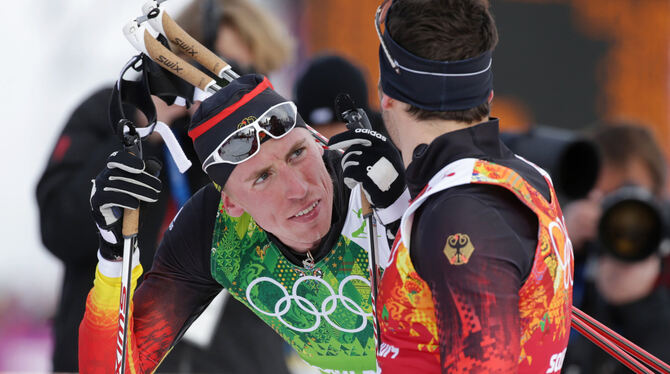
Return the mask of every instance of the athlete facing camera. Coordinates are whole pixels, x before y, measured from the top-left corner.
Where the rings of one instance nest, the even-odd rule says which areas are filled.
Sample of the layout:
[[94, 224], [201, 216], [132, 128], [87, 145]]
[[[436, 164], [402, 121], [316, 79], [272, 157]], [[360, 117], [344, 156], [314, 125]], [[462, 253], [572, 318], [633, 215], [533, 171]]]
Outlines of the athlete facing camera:
[[[402, 211], [392, 212], [404, 190], [402, 161], [392, 145], [369, 134], [355, 135], [361, 144], [375, 145], [362, 154], [352, 155], [362, 165], [373, 164], [385, 157], [384, 172], [373, 177], [355, 171], [348, 164], [342, 172], [341, 153], [323, 149], [306, 128], [294, 105], [276, 93], [266, 78], [259, 75], [247, 75], [237, 79], [202, 103], [194, 117], [189, 133], [203, 168], [212, 181], [193, 196], [177, 215], [158, 248], [153, 266], [133, 296], [132, 303], [127, 367], [136, 372], [152, 372], [194, 319], [221, 289], [225, 288], [275, 330], [310, 364], [324, 371], [372, 373], [376, 370], [368, 262], [368, 229], [360, 212], [361, 188], [347, 189], [343, 179], [353, 179], [364, 187], [381, 183], [384, 187], [367, 191], [370, 201], [390, 223], [396, 223]], [[101, 234], [98, 266], [94, 287], [89, 295], [86, 313], [80, 328], [80, 367], [83, 372], [113, 371], [121, 265], [120, 208], [136, 208], [140, 201], [150, 204], [159, 188], [142, 161], [120, 151], [111, 156], [106, 168], [95, 180], [90, 202]], [[135, 266], [132, 279], [137, 279], [142, 271], [141, 266]], [[380, 248], [388, 253], [388, 242], [379, 240]]]

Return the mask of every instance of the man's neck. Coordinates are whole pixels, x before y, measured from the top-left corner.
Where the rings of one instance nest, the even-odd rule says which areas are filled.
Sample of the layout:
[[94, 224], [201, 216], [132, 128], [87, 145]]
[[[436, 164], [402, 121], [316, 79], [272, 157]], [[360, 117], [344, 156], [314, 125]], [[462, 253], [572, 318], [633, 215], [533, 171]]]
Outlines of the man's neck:
[[402, 128], [411, 128], [413, 131], [406, 131], [402, 133], [403, 140], [399, 147], [403, 157], [403, 161], [406, 167], [411, 163], [413, 156], [414, 149], [421, 144], [430, 144], [438, 137], [444, 134], [474, 126], [488, 121], [490, 117], [486, 117], [480, 121], [470, 123], [447, 120], [429, 120], [419, 121], [411, 118], [412, 125]]

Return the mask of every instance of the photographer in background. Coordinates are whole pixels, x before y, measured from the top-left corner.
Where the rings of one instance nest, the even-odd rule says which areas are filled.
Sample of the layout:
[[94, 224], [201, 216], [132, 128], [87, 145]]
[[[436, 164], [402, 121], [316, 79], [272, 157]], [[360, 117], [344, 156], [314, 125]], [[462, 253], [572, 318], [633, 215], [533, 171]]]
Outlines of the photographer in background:
[[[665, 210], [660, 202], [666, 179], [666, 163], [662, 151], [647, 128], [631, 124], [602, 124], [590, 135], [601, 151], [601, 169], [595, 186], [587, 198], [570, 203], [565, 210], [566, 224], [574, 247], [575, 267], [574, 305], [586, 312], [666, 362], [670, 357], [670, 346], [667, 342], [670, 335], [670, 292], [658, 282], [662, 272], [662, 241], [666, 235]], [[565, 373], [605, 373], [626, 372], [626, 368], [582, 337], [572, 334], [564, 366]]]

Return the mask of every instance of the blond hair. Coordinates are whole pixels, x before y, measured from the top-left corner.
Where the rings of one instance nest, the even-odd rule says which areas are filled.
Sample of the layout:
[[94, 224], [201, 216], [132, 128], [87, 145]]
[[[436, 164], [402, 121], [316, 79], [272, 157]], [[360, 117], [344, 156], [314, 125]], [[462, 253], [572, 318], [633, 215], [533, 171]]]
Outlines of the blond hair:
[[[248, 47], [253, 57], [253, 65], [259, 73], [266, 74], [278, 69], [289, 62], [292, 56], [295, 43], [285, 27], [272, 15], [249, 0], [214, 0], [219, 13], [219, 27], [224, 25], [232, 28], [238, 32], [240, 37]], [[180, 26], [188, 33], [200, 42], [204, 40], [203, 29], [203, 22], [207, 22], [204, 16], [202, 8], [202, 1], [197, 0], [191, 2], [176, 20]]]

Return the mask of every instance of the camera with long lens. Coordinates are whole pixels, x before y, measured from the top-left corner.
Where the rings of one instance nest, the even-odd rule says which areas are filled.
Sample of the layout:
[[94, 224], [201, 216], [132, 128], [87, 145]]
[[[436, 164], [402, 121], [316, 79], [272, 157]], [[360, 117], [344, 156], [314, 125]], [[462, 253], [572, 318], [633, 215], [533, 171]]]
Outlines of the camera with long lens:
[[594, 143], [572, 131], [544, 126], [535, 126], [525, 133], [514, 133], [508, 132], [500, 134], [502, 140], [512, 152], [540, 166], [550, 174], [561, 204], [566, 204], [568, 201], [585, 197], [595, 184], [600, 167], [600, 158], [598, 150]]
[[666, 209], [662, 203], [655, 198], [651, 192], [644, 188], [636, 185], [625, 185], [604, 198], [602, 205], [602, 214], [598, 226], [598, 244], [602, 251], [624, 261], [631, 262], [642, 260], [660, 250], [668, 233], [668, 222]]

